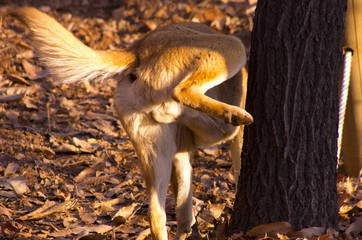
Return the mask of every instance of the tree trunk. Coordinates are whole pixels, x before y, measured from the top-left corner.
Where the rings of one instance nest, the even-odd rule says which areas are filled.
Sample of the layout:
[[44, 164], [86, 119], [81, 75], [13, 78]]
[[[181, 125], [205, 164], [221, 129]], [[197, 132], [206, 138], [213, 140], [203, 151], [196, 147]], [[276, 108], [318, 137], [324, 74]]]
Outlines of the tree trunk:
[[346, 0], [271, 0], [259, 0], [257, 4], [252, 40], [249, 68], [248, 93], [246, 108], [254, 117], [255, 123], [245, 128], [245, 144], [243, 149], [244, 155], [232, 219], [231, 227], [233, 232], [246, 231], [259, 224], [283, 221], [289, 222], [294, 230], [314, 226], [328, 226], [337, 228], [338, 222], [337, 191], [336, 187], [337, 177], [337, 156], [338, 96], [339, 79], [342, 66], [342, 38]]

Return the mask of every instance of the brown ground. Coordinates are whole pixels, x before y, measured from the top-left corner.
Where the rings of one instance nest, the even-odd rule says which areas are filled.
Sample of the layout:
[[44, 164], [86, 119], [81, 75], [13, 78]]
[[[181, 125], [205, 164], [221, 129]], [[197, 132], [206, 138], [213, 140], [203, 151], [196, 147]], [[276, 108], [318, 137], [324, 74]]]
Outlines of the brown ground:
[[[41, 67], [28, 41], [28, 32], [23, 25], [4, 14], [0, 19], [0, 228], [0, 239], [103, 239], [107, 238], [130, 239], [149, 239], [149, 230], [146, 217], [147, 205], [144, 183], [137, 166], [135, 153], [119, 121], [114, 117], [111, 97], [114, 87], [98, 85], [65, 86], [53, 81]], [[222, 32], [238, 35], [249, 47], [252, 9], [244, 0], [202, 1], [157, 1], [137, 0], [125, 1], [105, 0], [84, 0], [80, 1], [62, 0], [19, 1], [3, 0], [0, 4], [0, 14], [17, 5], [35, 6], [52, 15], [85, 43], [95, 49], [113, 49], [127, 46], [134, 40], [163, 23], [186, 21], [199, 21], [212, 26]], [[199, 149], [194, 158], [194, 191], [197, 222], [192, 239], [221, 239], [234, 202], [234, 180], [230, 173], [230, 163], [227, 146], [216, 148]], [[351, 239], [358, 236], [352, 227], [361, 224], [362, 191], [356, 180], [339, 175], [340, 210], [340, 237]], [[176, 228], [173, 198], [170, 192], [167, 204], [169, 234], [174, 236]], [[324, 234], [325, 239], [335, 237], [337, 233], [313, 232], [319, 236]], [[251, 238], [245, 236], [233, 239]]]

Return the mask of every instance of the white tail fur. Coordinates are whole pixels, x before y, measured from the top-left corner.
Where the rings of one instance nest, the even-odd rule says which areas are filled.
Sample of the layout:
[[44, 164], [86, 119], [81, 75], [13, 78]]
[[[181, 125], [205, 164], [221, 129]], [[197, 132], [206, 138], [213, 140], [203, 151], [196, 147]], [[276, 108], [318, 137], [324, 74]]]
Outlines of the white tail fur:
[[35, 46], [41, 56], [42, 60], [49, 69], [52, 75], [64, 82], [101, 81], [118, 73], [134, 62], [135, 57], [131, 52], [125, 51], [112, 52], [108, 51], [96, 51], [86, 46], [76, 38], [53, 18], [33, 8], [20, 8], [11, 13], [11, 14], [26, 24], [29, 28], [32, 34], [32, 38]]

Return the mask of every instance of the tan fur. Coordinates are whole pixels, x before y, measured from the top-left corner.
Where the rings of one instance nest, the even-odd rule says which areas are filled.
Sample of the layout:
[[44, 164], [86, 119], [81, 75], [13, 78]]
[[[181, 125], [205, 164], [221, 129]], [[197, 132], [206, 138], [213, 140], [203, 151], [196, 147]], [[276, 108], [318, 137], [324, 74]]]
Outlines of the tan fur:
[[59, 79], [65, 82], [104, 81], [113, 76], [118, 82], [114, 97], [116, 111], [135, 148], [145, 180], [150, 203], [149, 214], [152, 235], [154, 239], [167, 239], [165, 207], [167, 188], [170, 180], [176, 200], [176, 210], [178, 225], [176, 239], [186, 239], [195, 221], [192, 210], [192, 171], [190, 160], [193, 152], [198, 145], [214, 145], [228, 141], [231, 146], [233, 161], [239, 171], [242, 139], [242, 130], [239, 125], [252, 123], [252, 116], [240, 107], [245, 104], [246, 88], [246, 79], [243, 79], [240, 69], [245, 65], [246, 59], [244, 47], [240, 40], [234, 37], [218, 34], [205, 25], [194, 23], [181, 23], [158, 28], [133, 44], [130, 49], [114, 52], [93, 50], [82, 43], [52, 18], [33, 8], [21, 8], [15, 10], [12, 15], [24, 22], [31, 30], [33, 43], [50, 72]]

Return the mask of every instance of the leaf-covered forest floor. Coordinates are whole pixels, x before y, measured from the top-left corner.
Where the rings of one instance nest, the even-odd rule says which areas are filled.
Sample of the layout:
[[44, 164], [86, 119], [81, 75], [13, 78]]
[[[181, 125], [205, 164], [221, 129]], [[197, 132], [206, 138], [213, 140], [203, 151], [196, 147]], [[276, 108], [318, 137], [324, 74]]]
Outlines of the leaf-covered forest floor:
[[[84, 0], [80, 1], [62, 0], [49, 1], [45, 0], [6, 0], [0, 3], [0, 66], [0, 239], [150, 239], [147, 218], [147, 201], [144, 182], [139, 170], [135, 153], [119, 121], [114, 117], [112, 93], [116, 85], [63, 85], [54, 81], [41, 66], [28, 40], [29, 31], [22, 24], [6, 15], [6, 11], [15, 6], [34, 6], [50, 14], [85, 43], [96, 49], [114, 49], [127, 47], [133, 41], [162, 24], [186, 21], [202, 22], [224, 33], [239, 36], [248, 48], [250, 44], [250, 34], [254, 5], [244, 0], [155, 1], [141, 0], [122, 1], [110, 0]], [[193, 159], [194, 175], [193, 185], [194, 195], [194, 207], [197, 221], [190, 239], [224, 239], [234, 200], [235, 182], [230, 170], [231, 163], [228, 154], [228, 146], [224, 145], [218, 147], [198, 149]], [[341, 238], [352, 239], [360, 237], [361, 226], [362, 190], [357, 178], [349, 178], [340, 173], [338, 185], [340, 214], [340, 229], [336, 231], [320, 229], [307, 229], [303, 232], [280, 232], [280, 236], [271, 234], [270, 238], [314, 238]], [[166, 210], [170, 237], [176, 233], [176, 222], [173, 196], [169, 191]], [[257, 229], [255, 234], [239, 234], [231, 239], [255, 239], [263, 237]]]

